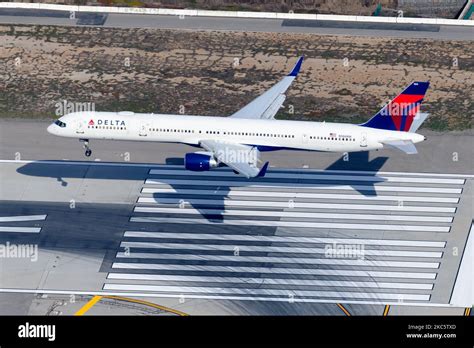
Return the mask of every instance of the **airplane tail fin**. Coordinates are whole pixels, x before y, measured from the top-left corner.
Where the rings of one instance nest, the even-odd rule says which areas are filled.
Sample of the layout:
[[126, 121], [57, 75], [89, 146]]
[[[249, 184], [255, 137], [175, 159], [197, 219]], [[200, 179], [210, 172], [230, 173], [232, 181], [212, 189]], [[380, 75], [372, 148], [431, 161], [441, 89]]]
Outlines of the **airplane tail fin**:
[[[376, 114], [369, 120], [365, 123], [361, 124], [361, 126], [380, 129], [408, 132], [413, 132], [417, 130], [421, 124], [429, 114], [422, 114], [418, 115], [422, 101], [429, 86], [429, 82], [413, 82], [400, 94], [386, 105]], [[419, 116], [418, 120], [415, 116]]]

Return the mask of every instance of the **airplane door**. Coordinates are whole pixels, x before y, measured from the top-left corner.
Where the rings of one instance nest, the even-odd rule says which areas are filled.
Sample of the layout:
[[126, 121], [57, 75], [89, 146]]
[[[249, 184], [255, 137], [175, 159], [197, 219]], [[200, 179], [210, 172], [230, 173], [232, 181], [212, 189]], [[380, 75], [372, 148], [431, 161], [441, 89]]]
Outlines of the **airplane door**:
[[76, 133], [79, 134], [83, 134], [84, 132], [84, 124], [83, 120], [78, 120], [76, 126]]
[[362, 132], [361, 135], [360, 147], [367, 147], [367, 134], [366, 132]]
[[148, 135], [148, 130], [147, 132], [148, 126], [149, 125], [144, 124], [142, 125], [141, 126], [139, 132], [139, 136], [142, 136], [143, 137]]
[[308, 143], [308, 136], [307, 134], [303, 134], [302, 137], [302, 143], [304, 144]]

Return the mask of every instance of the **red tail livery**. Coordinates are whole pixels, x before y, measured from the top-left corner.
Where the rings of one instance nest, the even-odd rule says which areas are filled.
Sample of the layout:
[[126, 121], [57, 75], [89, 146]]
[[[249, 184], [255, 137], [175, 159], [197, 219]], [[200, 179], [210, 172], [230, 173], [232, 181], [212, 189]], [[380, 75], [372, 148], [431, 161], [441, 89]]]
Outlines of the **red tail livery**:
[[399, 95], [382, 108], [381, 110], [368, 121], [360, 126], [381, 129], [398, 131], [409, 132], [413, 122], [415, 115], [419, 112], [422, 101], [429, 86], [429, 82], [414, 82], [409, 86]]

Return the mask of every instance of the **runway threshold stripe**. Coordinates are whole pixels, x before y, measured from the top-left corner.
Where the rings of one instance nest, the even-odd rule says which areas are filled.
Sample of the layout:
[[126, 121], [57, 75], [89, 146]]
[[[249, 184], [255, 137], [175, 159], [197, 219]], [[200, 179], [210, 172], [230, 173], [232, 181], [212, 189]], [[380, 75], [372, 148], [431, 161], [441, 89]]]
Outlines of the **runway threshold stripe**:
[[359, 185], [316, 184], [288, 183], [282, 183], [246, 181], [233, 181], [211, 180], [173, 179], [162, 178], [158, 179], [146, 179], [145, 184], [148, 185], [179, 185], [233, 187], [260, 188], [267, 188], [290, 189], [300, 188], [316, 190], [346, 190], [350, 191], [391, 192], [414, 192], [435, 193], [460, 194], [463, 190], [460, 188], [448, 188], [426, 187], [405, 186]]
[[47, 216], [48, 215], [24, 215], [20, 216], [12, 216], [0, 217], [0, 222], [13, 222], [32, 221], [36, 221], [45, 220]]
[[452, 203], [454, 204], [459, 202], [459, 198], [445, 197], [427, 197], [419, 196], [415, 197], [411, 196], [383, 195], [384, 196], [375, 195], [371, 196], [339, 194], [325, 194], [298, 192], [259, 191], [236, 190], [228, 189], [211, 190], [193, 189], [159, 188], [143, 188], [141, 193], [146, 194], [169, 194], [192, 195], [214, 196], [237, 197], [270, 197], [293, 198], [318, 199], [365, 200], [372, 201], [389, 201], [424, 202], [447, 203]]
[[306, 228], [346, 229], [355, 230], [372, 230], [395, 231], [405, 231], [434, 232], [440, 232], [444, 233], [449, 232], [450, 227], [429, 226], [399, 225], [387, 225], [365, 224], [350, 224], [328, 223], [297, 222], [295, 221], [281, 221], [249, 220], [241, 220], [234, 219], [221, 222], [217, 221], [210, 221], [206, 219], [182, 218], [171, 218], [167, 217], [163, 218], [155, 217], [131, 217], [129, 222], [152, 223], [163, 223], [186, 224], [201, 224], [225, 226], [272, 226], [283, 227]]
[[401, 221], [430, 222], [448, 223], [452, 222], [453, 217], [421, 216], [401, 215], [374, 215], [358, 214], [316, 213], [312, 212], [308, 213], [303, 212], [273, 211], [241, 210], [200, 209], [179, 208], [145, 207], [142, 206], [133, 208], [135, 213], [155, 213], [182, 214], [197, 215], [201, 216], [205, 214], [223, 216], [253, 216], [276, 217], [301, 218], [322, 219], [338, 219], [361, 220]]
[[218, 200], [208, 199], [187, 199], [171, 198], [149, 197], [139, 197], [136, 203], [147, 204], [175, 204], [177, 205], [181, 203], [195, 205], [234, 207], [255, 207], [288, 208], [336, 209], [353, 210], [401, 211], [418, 212], [432, 212], [454, 213], [457, 208], [445, 207], [412, 206], [402, 205], [383, 205], [349, 204], [316, 203], [281, 201], [266, 201], [244, 200], [238, 200], [222, 199]]
[[116, 262], [112, 264], [112, 269], [143, 270], [153, 270], [157, 271], [161, 270], [170, 271], [210, 272], [245, 273], [271, 274], [304, 275], [317, 275], [332, 276], [355, 277], [382, 278], [420, 279], [436, 279], [436, 273], [420, 272], [401, 272], [379, 271], [338, 270], [333, 269], [295, 268], [259, 267], [219, 266], [184, 265], [162, 264], [126, 263]]
[[39, 233], [41, 232], [41, 228], [39, 227], [16, 227], [0, 226], [0, 232], [9, 233]]
[[283, 296], [288, 297], [292, 296], [303, 297], [315, 297], [359, 299], [392, 300], [425, 301], [429, 301], [431, 295], [425, 294], [386, 293], [341, 292], [337, 291], [321, 291], [299, 290], [260, 289], [229, 288], [215, 287], [194, 287], [172, 286], [139, 285], [129, 284], [108, 284], [104, 284], [104, 290], [137, 291], [159, 292], [180, 294], [193, 293], [224, 295], [224, 294], [254, 295]]
[[347, 266], [370, 267], [385, 267], [408, 268], [415, 268], [438, 269], [440, 264], [439, 262], [400, 261], [389, 261], [353, 259], [319, 258], [285, 257], [252, 256], [216, 255], [179, 254], [127, 252], [118, 252], [116, 258], [133, 259], [140, 259], [171, 260], [180, 262], [185, 261], [201, 261], [208, 262], [213, 261], [228, 262], [251, 263], [293, 264], [293, 266], [298, 264], [305, 265], [334, 265]]
[[[318, 254], [326, 255], [328, 252], [326, 248], [296, 247], [259, 246], [241, 245], [236, 246], [234, 245], [207, 244], [164, 243], [142, 242], [122, 242], [120, 247], [151, 249], [163, 249], [186, 250], [194, 250], [217, 251], [234, 252], [237, 250], [240, 252], [261, 252], [284, 253]], [[441, 252], [403, 251], [385, 250], [369, 250], [357, 249], [354, 246], [354, 257], [361, 256], [359, 257], [370, 256], [411, 257], [440, 258], [444, 254]]]
[[356, 244], [373, 245], [396, 246], [444, 248], [447, 242], [431, 241], [403, 240], [382, 239], [378, 240], [372, 239], [345, 238], [313, 237], [272, 236], [225, 234], [178, 233], [172, 232], [156, 232], [134, 231], [125, 231], [124, 237], [160, 238], [185, 239], [206, 239], [213, 240], [236, 241], [285, 242], [283, 243], [307, 243], [330, 244]]
[[[290, 179], [319, 180], [355, 181], [376, 182], [391, 182], [414, 183], [429, 183], [440, 184], [463, 185], [465, 181], [464, 179], [454, 179], [432, 178], [410, 177], [383, 176], [373, 175], [355, 175], [327, 174], [305, 173], [300, 172], [296, 173], [284, 173], [272, 172], [271, 170], [265, 175], [265, 179]], [[157, 170], [151, 169], [148, 174], [152, 175], [195, 176], [224, 177], [236, 177], [235, 173], [227, 171], [210, 171], [205, 173], [180, 170], [173, 170], [163, 169]]]
[[217, 283], [249, 284], [268, 285], [282, 285], [305, 286], [347, 287], [368, 288], [400, 289], [429, 290], [433, 290], [433, 284], [421, 283], [406, 283], [384, 282], [343, 281], [321, 280], [289, 279], [259, 278], [227, 277], [205, 276], [156, 275], [146, 274], [114, 273], [109, 273], [106, 279], [121, 280], [132, 280], [155, 281], [178, 282], [194, 282]]

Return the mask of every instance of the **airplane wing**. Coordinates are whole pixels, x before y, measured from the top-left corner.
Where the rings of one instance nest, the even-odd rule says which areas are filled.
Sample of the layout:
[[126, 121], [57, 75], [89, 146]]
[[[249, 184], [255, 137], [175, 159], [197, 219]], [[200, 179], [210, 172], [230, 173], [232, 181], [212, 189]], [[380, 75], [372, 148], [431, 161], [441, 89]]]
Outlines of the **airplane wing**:
[[417, 150], [415, 146], [412, 141], [406, 140], [395, 140], [391, 141], [386, 141], [382, 142], [382, 144], [395, 148], [404, 152], [407, 154], [417, 154]]
[[258, 162], [259, 152], [256, 147], [235, 143], [211, 140], [204, 140], [200, 142], [200, 146], [210, 152], [212, 152], [218, 161], [225, 164], [237, 172], [248, 178], [258, 177], [262, 177], [265, 175], [269, 162], [266, 162], [260, 170], [257, 166]]
[[274, 119], [274, 117], [281, 107], [286, 97], [285, 93], [297, 75], [301, 67], [303, 60], [303, 55], [298, 60], [292, 71], [279, 82], [267, 91], [258, 97], [238, 111], [230, 116], [234, 118], [259, 119]]

